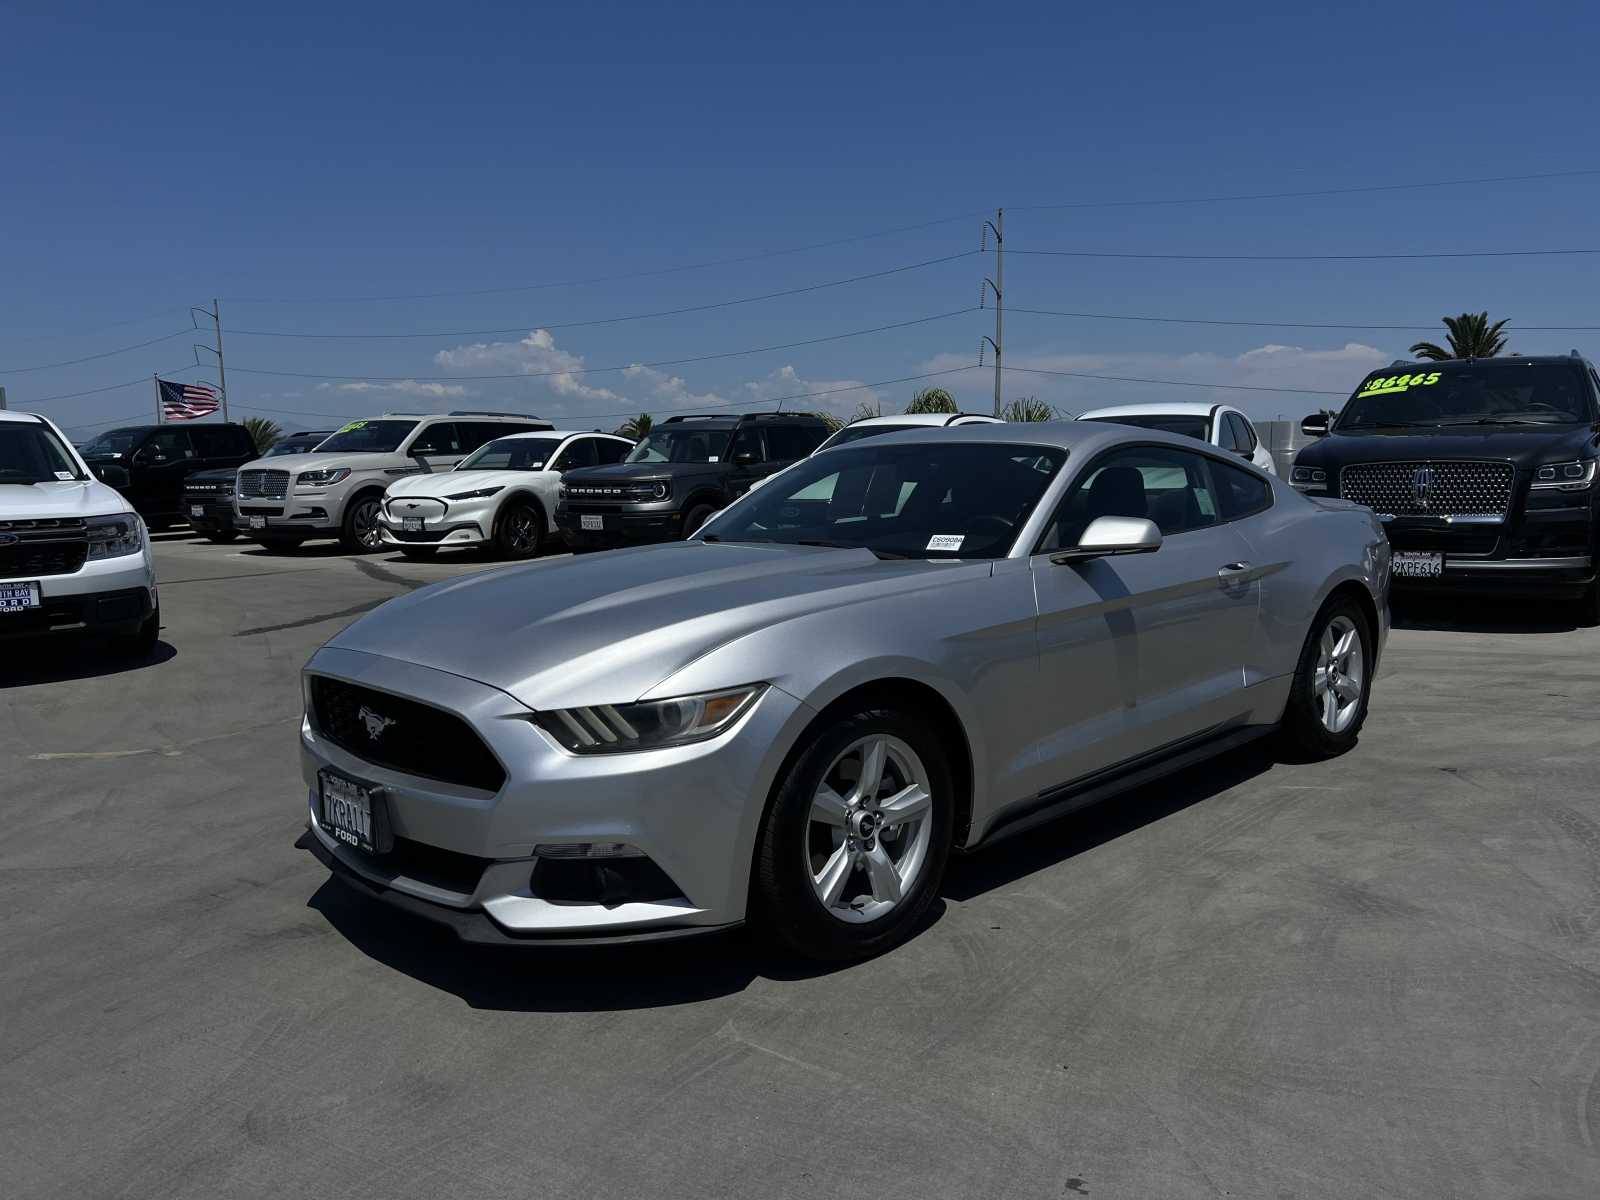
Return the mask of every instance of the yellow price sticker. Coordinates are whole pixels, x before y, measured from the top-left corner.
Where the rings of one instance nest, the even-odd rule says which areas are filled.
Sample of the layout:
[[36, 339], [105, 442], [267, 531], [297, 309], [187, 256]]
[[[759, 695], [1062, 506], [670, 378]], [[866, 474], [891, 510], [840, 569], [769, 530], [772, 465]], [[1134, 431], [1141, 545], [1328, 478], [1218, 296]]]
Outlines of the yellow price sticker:
[[357, 420], [346, 424], [340, 428], [337, 432], [342, 433], [364, 428], [369, 423], [365, 420]]
[[1389, 395], [1404, 393], [1412, 388], [1436, 384], [1441, 377], [1441, 372], [1432, 372], [1373, 378], [1368, 380], [1356, 394], [1355, 398], [1360, 399], [1372, 396]]

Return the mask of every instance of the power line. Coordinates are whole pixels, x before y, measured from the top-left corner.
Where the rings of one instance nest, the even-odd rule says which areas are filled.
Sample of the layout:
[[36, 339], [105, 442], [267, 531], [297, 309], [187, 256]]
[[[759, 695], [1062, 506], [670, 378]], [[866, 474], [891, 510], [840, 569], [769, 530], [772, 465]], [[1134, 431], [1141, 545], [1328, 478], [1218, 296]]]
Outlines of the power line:
[[1203, 197], [1070, 202], [1052, 204], [1010, 206], [1013, 211], [1038, 211], [1191, 205], [1246, 201], [1323, 197], [1369, 193], [1376, 193], [1582, 177], [1600, 175], [1600, 168], [1567, 171], [1429, 181], [1262, 193], [1237, 194]]
[[[38, 397], [24, 403], [30, 405], [100, 394], [129, 387], [150, 385], [150, 376], [146, 375], [133, 380], [77, 392]], [[160, 376], [170, 376], [194, 369], [199, 364], [191, 363], [171, 370], [159, 372]]]
[[[1414, 325], [1396, 324], [1332, 323], [1244, 320], [1082, 312], [1011, 307], [1008, 312], [1089, 320], [1218, 326], [1365, 331], [1414, 332], [1436, 332], [1438, 323]], [[1600, 325], [1519, 325], [1511, 332], [1583, 332], [1600, 331]]]
[[348, 303], [404, 301], [511, 294], [683, 273], [720, 266], [741, 264], [856, 243], [877, 238], [939, 226], [984, 215], [980, 212], [961, 214], [838, 239], [752, 254], [678, 265], [670, 267], [532, 284], [480, 289], [404, 294], [310, 298], [225, 297], [232, 303], [287, 304]]
[[1108, 375], [1022, 367], [1008, 365], [1008, 370], [1044, 375], [1130, 383], [1154, 384], [1168, 386], [1245, 391], [1337, 396], [1342, 398], [1348, 396], [1348, 392], [1316, 389], [1243, 385]]
[[136, 317], [98, 324], [74, 330], [66, 333], [24, 335], [13, 337], [8, 334], [4, 340], [14, 342], [30, 342], [60, 340], [106, 329], [117, 328], [140, 323], [176, 313], [187, 313], [188, 306], [176, 306]]
[[0, 375], [16, 374], [40, 371], [70, 366], [114, 356], [192, 334], [195, 331], [191, 328], [115, 349], [77, 358], [50, 363], [18, 368], [11, 367], [0, 369]]
[[126, 422], [145, 423], [145, 414], [134, 413], [103, 421], [73, 425], [63, 425], [62, 429], [77, 430], [94, 429]]
[[1203, 261], [1363, 261], [1568, 256], [1600, 255], [1600, 249], [1491, 250], [1486, 251], [1334, 254], [1209, 254], [1124, 252], [1013, 248], [1010, 253], [1022, 255], [1108, 259]]
[[236, 367], [236, 372], [273, 376], [322, 380], [388, 382], [453, 382], [517, 380], [626, 371], [638, 367], [651, 368], [678, 366], [803, 347], [858, 337], [930, 323], [979, 311], [974, 307], [863, 329], [786, 343], [672, 359], [634, 362], [615, 366], [566, 368], [544, 371], [495, 374], [418, 376], [414, 375], [387, 376], [326, 374]]
[[721, 309], [778, 298], [814, 292], [912, 271], [969, 257], [980, 252], [967, 251], [846, 278], [752, 296], [658, 311], [559, 323], [531, 321], [507, 328], [393, 333], [325, 333], [321, 332], [230, 329], [230, 335], [307, 339], [362, 340], [434, 339], [513, 334], [536, 328], [549, 330], [601, 326]]

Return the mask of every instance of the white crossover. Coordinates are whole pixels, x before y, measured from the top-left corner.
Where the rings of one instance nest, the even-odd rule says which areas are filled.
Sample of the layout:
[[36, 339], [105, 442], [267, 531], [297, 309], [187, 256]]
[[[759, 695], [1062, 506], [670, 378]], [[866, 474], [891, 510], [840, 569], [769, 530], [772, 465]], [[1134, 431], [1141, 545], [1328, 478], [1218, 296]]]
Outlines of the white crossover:
[[1174, 402], [1170, 403], [1137, 404], [1098, 409], [1082, 413], [1077, 420], [1111, 422], [1192, 437], [1238, 455], [1268, 474], [1277, 475], [1274, 461], [1249, 419], [1240, 411], [1229, 406], [1199, 402]]
[[475, 547], [492, 549], [500, 558], [519, 559], [537, 556], [556, 527], [554, 523], [560, 478], [563, 470], [620, 463], [635, 444], [627, 438], [598, 432], [552, 431], [504, 436], [484, 445], [450, 471], [404, 477], [389, 485], [378, 519], [384, 545], [396, 547], [407, 557], [428, 558], [444, 547]]
[[119, 650], [145, 654], [156, 645], [160, 622], [155, 572], [145, 525], [122, 494], [96, 479], [62, 431], [44, 416], [0, 410], [0, 643], [58, 634], [89, 633], [109, 636]]

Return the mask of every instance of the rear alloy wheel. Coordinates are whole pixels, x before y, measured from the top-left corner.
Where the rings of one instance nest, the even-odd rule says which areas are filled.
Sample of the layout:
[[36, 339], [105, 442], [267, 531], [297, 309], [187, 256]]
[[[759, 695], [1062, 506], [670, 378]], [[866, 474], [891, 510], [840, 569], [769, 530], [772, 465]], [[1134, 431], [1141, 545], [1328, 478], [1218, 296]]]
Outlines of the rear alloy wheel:
[[340, 543], [346, 551], [354, 553], [372, 553], [382, 548], [382, 534], [378, 519], [381, 505], [381, 498], [376, 494], [367, 494], [354, 499], [347, 507], [341, 529]]
[[754, 887], [762, 913], [780, 938], [801, 953], [817, 959], [851, 960], [882, 952], [904, 939], [935, 897], [950, 851], [953, 822], [953, 786], [945, 754], [924, 725], [893, 709], [870, 709], [845, 718], [815, 736], [789, 772], [767, 816], [758, 845]]
[[534, 506], [522, 501], [512, 500], [503, 507], [496, 521], [493, 547], [498, 556], [507, 559], [523, 559], [535, 557], [542, 551], [545, 531], [544, 515]]
[[1371, 638], [1364, 613], [1353, 600], [1337, 597], [1326, 603], [1313, 623], [1297, 667], [1283, 721], [1283, 736], [1293, 749], [1315, 758], [1333, 757], [1353, 747], [1366, 716], [1370, 695], [1373, 658]]

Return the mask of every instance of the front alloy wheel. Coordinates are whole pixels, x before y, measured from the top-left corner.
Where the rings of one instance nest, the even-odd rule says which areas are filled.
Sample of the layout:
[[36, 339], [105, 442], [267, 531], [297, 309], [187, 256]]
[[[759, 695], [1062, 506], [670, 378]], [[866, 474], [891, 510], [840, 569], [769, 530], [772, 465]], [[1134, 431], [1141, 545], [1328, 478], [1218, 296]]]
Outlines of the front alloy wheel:
[[1287, 749], [1296, 757], [1327, 758], [1343, 753], [1354, 745], [1367, 714], [1372, 682], [1373, 638], [1364, 609], [1349, 595], [1335, 595], [1324, 606], [1313, 621], [1296, 668], [1282, 722], [1281, 735]]
[[851, 960], [882, 952], [903, 940], [935, 898], [952, 844], [955, 790], [944, 749], [926, 721], [894, 708], [874, 707], [847, 715], [811, 732], [778, 787], [760, 830], [752, 887], [752, 913], [793, 949], [817, 959]]
[[378, 519], [381, 501], [375, 494], [358, 498], [349, 505], [344, 520], [341, 541], [347, 550], [358, 553], [369, 553], [382, 549], [382, 534]]
[[1331, 734], [1342, 734], [1355, 719], [1363, 697], [1365, 670], [1363, 649], [1355, 622], [1349, 616], [1340, 614], [1328, 622], [1319, 641], [1317, 665], [1313, 678], [1313, 686], [1323, 727]]

